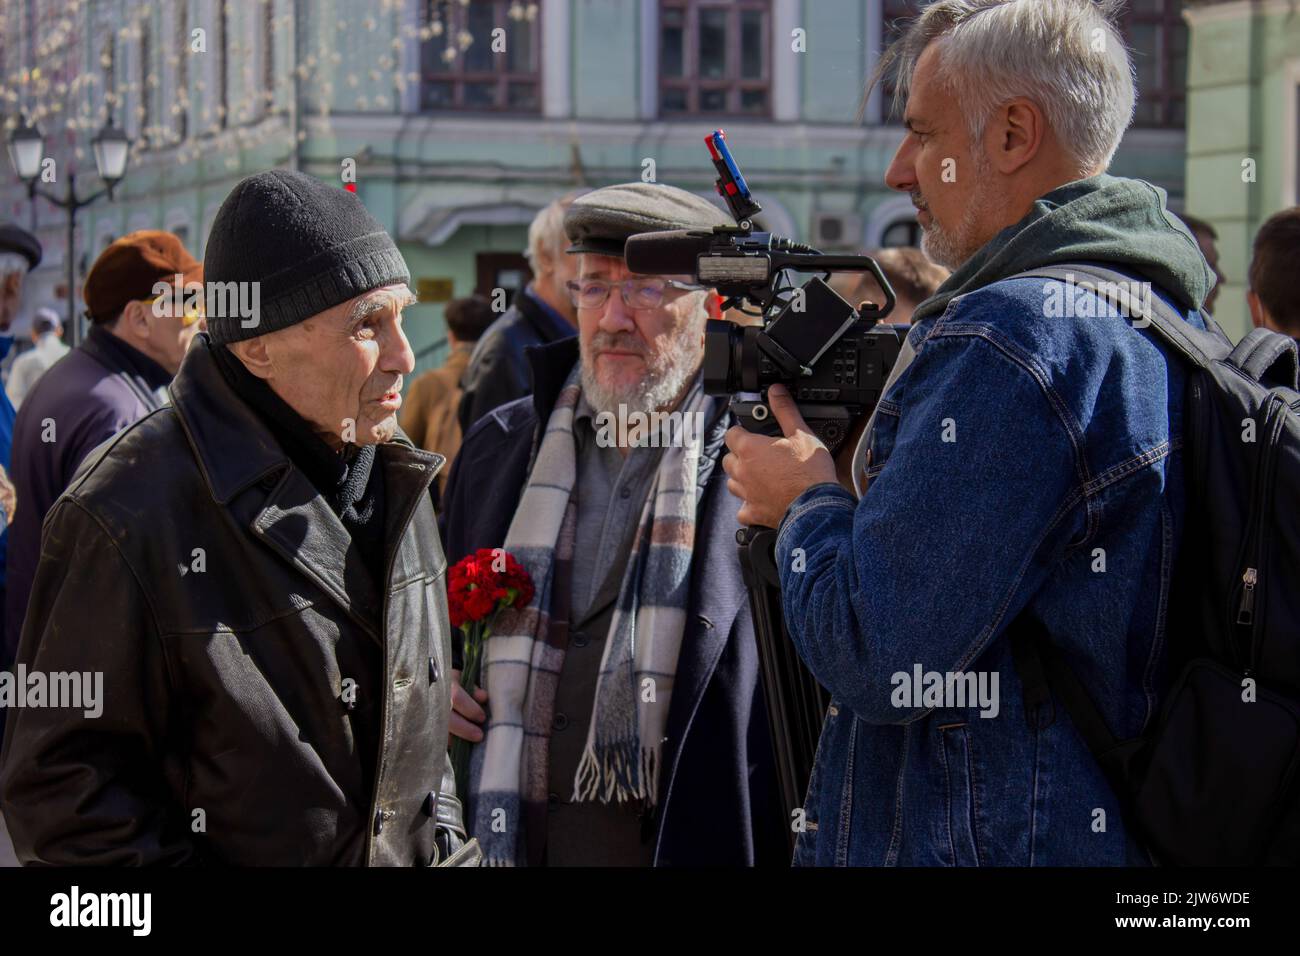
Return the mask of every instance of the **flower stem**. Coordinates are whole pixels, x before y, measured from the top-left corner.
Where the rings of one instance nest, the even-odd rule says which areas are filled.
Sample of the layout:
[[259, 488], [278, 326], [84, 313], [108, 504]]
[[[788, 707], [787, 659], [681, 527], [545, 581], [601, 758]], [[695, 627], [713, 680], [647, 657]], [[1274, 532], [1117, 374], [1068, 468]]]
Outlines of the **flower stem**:
[[[466, 636], [464, 654], [464, 665], [458, 682], [471, 696], [478, 683], [481, 664], [483, 639], [481, 625], [474, 625]], [[467, 805], [470, 788], [469, 771], [470, 757], [474, 743], [454, 735], [451, 750], [451, 757], [455, 778], [457, 793], [463, 807]]]

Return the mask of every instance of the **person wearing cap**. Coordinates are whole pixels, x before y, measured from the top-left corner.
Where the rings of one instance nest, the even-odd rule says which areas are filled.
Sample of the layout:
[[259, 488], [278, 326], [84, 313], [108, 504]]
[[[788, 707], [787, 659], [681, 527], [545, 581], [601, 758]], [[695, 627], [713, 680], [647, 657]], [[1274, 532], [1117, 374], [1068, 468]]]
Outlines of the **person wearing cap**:
[[[17, 659], [31, 671], [102, 672], [105, 694], [99, 719], [70, 708], [19, 709], [9, 723], [0, 760], [0, 797], [20, 861], [49, 864], [416, 865], [473, 860], [474, 844], [465, 844], [446, 749], [451, 669], [443, 558], [429, 492], [442, 457], [415, 449], [396, 428], [402, 382], [415, 362], [402, 328], [402, 309], [413, 302], [407, 266], [392, 240], [354, 195], [300, 173], [275, 169], [240, 181], [221, 206], [212, 227], [204, 259], [208, 330], [197, 336], [171, 386], [171, 403], [127, 429], [93, 455], [46, 517], [41, 556]], [[256, 309], [215, 307], [219, 287]]]
[[109, 245], [92, 264], [82, 291], [91, 326], [85, 340], [42, 375], [24, 399], [14, 427], [15, 460], [12, 475], [19, 503], [14, 520], [5, 611], [4, 665], [13, 661], [41, 551], [41, 532], [44, 516], [71, 481], [82, 461], [100, 444], [166, 403], [166, 390], [201, 322], [201, 315], [172, 308], [173, 298], [156, 296], [157, 285], [201, 282], [202, 266], [171, 232], [144, 230], [127, 234]]
[[[26, 275], [38, 266], [42, 257], [42, 248], [35, 236], [15, 224], [4, 223], [0, 225], [0, 360], [4, 359], [11, 349], [14, 339], [10, 330], [21, 306], [23, 285]], [[0, 509], [4, 519], [0, 526], [0, 605], [9, 586], [9, 529], [18, 514], [18, 497], [10, 470], [16, 415], [16, 409], [7, 394], [0, 393]], [[4, 631], [0, 630], [0, 668], [6, 667], [11, 658], [5, 651], [8, 646]], [[0, 707], [0, 731], [4, 725], [5, 709]]]
[[33, 316], [30, 334], [33, 348], [15, 358], [6, 386], [6, 391], [16, 410], [33, 385], [46, 371], [69, 351], [69, 347], [62, 341], [63, 332], [61, 320], [53, 309], [44, 306]]
[[576, 314], [566, 286], [574, 277], [575, 259], [563, 253], [567, 244], [563, 224], [565, 212], [581, 192], [576, 190], [554, 200], [537, 213], [529, 228], [526, 255], [534, 276], [527, 286], [517, 292], [509, 309], [497, 319], [477, 341], [462, 376], [458, 413], [462, 434], [481, 416], [532, 391], [526, 349], [572, 336], [576, 330]]
[[[731, 416], [725, 403], [702, 392], [703, 338], [713, 294], [686, 276], [632, 276], [623, 258], [625, 240], [638, 233], [731, 224], [710, 201], [667, 185], [633, 183], [601, 188], [574, 201], [563, 222], [579, 272], [571, 286], [580, 334], [530, 351], [534, 392], [477, 421], [465, 437], [448, 484], [445, 537], [449, 559], [502, 545], [526, 566], [537, 588], [533, 606], [522, 612], [502, 612], [486, 645], [482, 685], [477, 700], [459, 689], [454, 698], [453, 730], [477, 744], [471, 764], [471, 828], [490, 862], [517, 865], [745, 865], [789, 862], [788, 824], [779, 807], [752, 618], [736, 552], [736, 506], [718, 462]], [[643, 426], [656, 413], [669, 427], [653, 431]]]

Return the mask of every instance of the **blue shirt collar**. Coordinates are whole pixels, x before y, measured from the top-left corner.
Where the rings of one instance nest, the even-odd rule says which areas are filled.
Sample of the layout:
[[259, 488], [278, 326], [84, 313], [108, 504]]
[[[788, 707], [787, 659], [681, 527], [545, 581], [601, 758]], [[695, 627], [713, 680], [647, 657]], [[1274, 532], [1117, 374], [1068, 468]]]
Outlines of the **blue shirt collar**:
[[551, 340], [568, 337], [574, 334], [576, 330], [561, 314], [546, 302], [535, 292], [531, 283], [522, 290], [539, 309], [551, 326], [550, 330], [553, 334]]

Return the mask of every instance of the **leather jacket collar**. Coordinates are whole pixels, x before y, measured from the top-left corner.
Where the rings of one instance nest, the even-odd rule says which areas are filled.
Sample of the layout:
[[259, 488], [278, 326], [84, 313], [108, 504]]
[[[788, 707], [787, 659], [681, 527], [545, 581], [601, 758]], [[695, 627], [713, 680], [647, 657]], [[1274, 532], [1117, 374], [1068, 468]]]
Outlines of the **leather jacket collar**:
[[[405, 529], [434, 476], [446, 460], [443, 456], [416, 449], [400, 430], [393, 440], [377, 448], [376, 466], [385, 467], [387, 495], [385, 566], [377, 575], [367, 568], [341, 521], [302, 471], [296, 468], [254, 411], [239, 398], [218, 370], [206, 335], [199, 335], [171, 386], [172, 402], [215, 503], [229, 508], [233, 518], [322, 588], [375, 638], [381, 640], [383, 598], [391, 586], [425, 571], [415, 566], [418, 556], [398, 548]], [[241, 497], [242, 493], [256, 486], [262, 493]]]
[[242, 491], [253, 485], [273, 478], [289, 467], [289, 459], [258, 415], [241, 400], [221, 375], [211, 351], [212, 345], [202, 332], [196, 338], [170, 388], [173, 404], [185, 428], [213, 498], [218, 504], [227, 505]]

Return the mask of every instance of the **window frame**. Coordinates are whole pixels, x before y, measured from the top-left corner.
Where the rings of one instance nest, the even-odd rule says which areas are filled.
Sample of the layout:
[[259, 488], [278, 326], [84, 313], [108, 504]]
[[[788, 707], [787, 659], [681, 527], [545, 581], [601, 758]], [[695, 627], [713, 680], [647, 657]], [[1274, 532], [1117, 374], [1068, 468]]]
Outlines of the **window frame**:
[[[657, 34], [654, 38], [658, 59], [658, 114], [660, 119], [676, 119], [709, 116], [733, 119], [770, 120], [773, 115], [773, 58], [772, 54], [774, 5], [770, 0], [659, 0]], [[699, 77], [699, 10], [718, 9], [727, 13], [726, 60], [725, 75], [721, 80]], [[749, 10], [761, 13], [761, 75], [759, 79], [746, 79], [741, 76], [742, 44], [741, 15]], [[664, 14], [669, 8], [683, 11], [682, 76], [669, 77], [664, 74]], [[700, 96], [704, 91], [725, 91], [727, 103], [723, 110], [700, 109]], [[764, 108], [760, 111], [740, 109], [743, 92], [761, 91], [764, 95]], [[686, 108], [682, 110], [665, 110], [666, 93], [671, 90], [685, 90]]]
[[[890, 25], [893, 21], [914, 19], [919, 12], [916, 0], [882, 0], [880, 19], [880, 55], [884, 52], [896, 38], [890, 31]], [[880, 83], [880, 122], [885, 123], [892, 121], [902, 123], [902, 116], [892, 117], [891, 112], [896, 88], [891, 76], [885, 76]]]
[[177, 52], [177, 62], [172, 74], [173, 86], [171, 98], [175, 101], [184, 104], [176, 116], [174, 132], [179, 141], [185, 141], [189, 135], [189, 101], [190, 85], [189, 62], [190, 56], [189, 31], [189, 12], [188, 3], [181, 2], [171, 9], [173, 37]]
[[229, 105], [229, 91], [231, 74], [230, 53], [231, 42], [230, 29], [230, 12], [228, 0], [216, 0], [215, 21], [219, 31], [217, 70], [217, 107], [215, 111], [217, 118], [218, 128], [223, 130], [232, 126]]
[[[1184, 69], [1187, 61], [1187, 26], [1182, 16], [1184, 0], [1162, 0], [1160, 12], [1156, 13], [1139, 11], [1131, 4], [1127, 4], [1120, 19], [1120, 26], [1124, 39], [1130, 50], [1131, 57], [1154, 57], [1160, 84], [1153, 90], [1138, 88], [1137, 108], [1154, 102], [1158, 103], [1158, 117], [1154, 120], [1143, 119], [1135, 113], [1133, 127], [1147, 129], [1186, 129], [1186, 75], [1178, 84], [1171, 75], [1171, 58], [1169, 52], [1169, 41], [1173, 30], [1181, 31], [1184, 37]], [[1153, 52], [1135, 49], [1131, 37], [1132, 27], [1136, 24], [1156, 27], [1157, 50]], [[1174, 122], [1172, 106], [1182, 103], [1181, 121]]]
[[[441, 2], [441, 0], [422, 0], [419, 6], [420, 28], [428, 28], [435, 6], [454, 15], [449, 19], [444, 17], [444, 34], [426, 40], [421, 38], [417, 46], [420, 77], [417, 94], [417, 110], [423, 114], [464, 114], [483, 113], [495, 115], [541, 116], [544, 108], [543, 63], [545, 49], [542, 39], [545, 4], [537, 0], [537, 14], [530, 22], [530, 40], [534, 69], [528, 73], [500, 71], [467, 71], [462, 68], [443, 72], [431, 70], [426, 63], [426, 51], [437, 45], [436, 56], [446, 47], [446, 35], [468, 28], [469, 8], [476, 6], [491, 6], [493, 10], [493, 29], [509, 25], [508, 10], [514, 0], [472, 0], [467, 4]], [[468, 85], [488, 83], [495, 85], [493, 105], [465, 104], [465, 90]], [[534, 107], [522, 108], [510, 105], [509, 94], [511, 83], [526, 83], [534, 85]], [[430, 104], [428, 90], [436, 82], [450, 82], [452, 86], [452, 104]], [[475, 43], [491, 43], [490, 35], [484, 38], [474, 37]], [[463, 65], [465, 51], [460, 51], [456, 62]]]
[[[1138, 88], [1138, 105], [1158, 102], [1158, 119], [1153, 121], [1134, 118], [1133, 129], [1186, 129], [1186, 102], [1187, 84], [1185, 75], [1179, 80], [1171, 76], [1171, 63], [1168, 51], [1170, 30], [1181, 30], [1186, 38], [1187, 26], [1181, 15], [1186, 5], [1185, 0], [1162, 0], [1161, 9], [1158, 13], [1136, 11], [1131, 4], [1126, 4], [1118, 22], [1121, 35], [1131, 52], [1130, 57], [1155, 55], [1161, 84], [1152, 90]], [[880, 18], [881, 51], [887, 48], [892, 38], [889, 29], [889, 23], [894, 20], [915, 18], [919, 13], [919, 0], [882, 0]], [[1158, 50], [1153, 54], [1134, 48], [1131, 37], [1133, 24], [1153, 25], [1157, 27]], [[894, 92], [894, 85], [887, 76], [880, 85], [880, 123], [901, 122], [901, 117], [891, 117], [890, 113]], [[1174, 103], [1183, 103], [1181, 122], [1173, 122], [1171, 108]], [[1184, 58], [1188, 46], [1184, 43]]]

